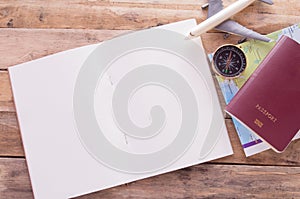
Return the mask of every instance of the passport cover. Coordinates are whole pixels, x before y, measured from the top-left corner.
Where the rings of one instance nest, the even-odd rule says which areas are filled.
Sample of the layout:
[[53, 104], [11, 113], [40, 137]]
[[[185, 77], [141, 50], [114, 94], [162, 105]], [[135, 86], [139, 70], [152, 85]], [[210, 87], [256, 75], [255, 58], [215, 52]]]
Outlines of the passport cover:
[[285, 149], [300, 129], [300, 105], [299, 107], [300, 97], [300, 44], [286, 36], [282, 36], [281, 38], [243, 86], [227, 106], [225, 110], [227, 113], [234, 117], [255, 133], [271, 146], [276, 152], [283, 152]]

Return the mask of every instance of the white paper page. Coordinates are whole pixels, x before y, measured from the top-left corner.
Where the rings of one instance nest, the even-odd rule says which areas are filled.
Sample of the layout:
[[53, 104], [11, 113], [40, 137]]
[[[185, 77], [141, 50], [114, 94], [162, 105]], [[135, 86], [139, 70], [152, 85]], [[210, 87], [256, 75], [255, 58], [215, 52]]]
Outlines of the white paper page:
[[87, 46], [63, 52], [9, 68], [15, 102], [29, 171], [35, 198], [68, 198], [100, 190], [193, 165], [232, 154], [232, 150], [203, 47], [199, 40], [189, 41], [184, 40], [184, 35], [196, 24], [195, 20], [187, 20], [157, 28], [126, 35], [99, 44]]

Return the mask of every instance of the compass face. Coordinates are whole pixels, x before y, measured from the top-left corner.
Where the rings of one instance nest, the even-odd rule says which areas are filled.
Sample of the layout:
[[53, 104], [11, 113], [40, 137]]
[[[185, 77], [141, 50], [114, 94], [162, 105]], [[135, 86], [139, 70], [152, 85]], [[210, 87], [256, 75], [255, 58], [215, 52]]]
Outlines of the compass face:
[[233, 45], [224, 45], [226, 46], [222, 46], [214, 53], [213, 60], [213, 66], [216, 73], [220, 75], [225, 77], [232, 78], [239, 76], [245, 69], [246, 65], [246, 57], [243, 51], [239, 48]]

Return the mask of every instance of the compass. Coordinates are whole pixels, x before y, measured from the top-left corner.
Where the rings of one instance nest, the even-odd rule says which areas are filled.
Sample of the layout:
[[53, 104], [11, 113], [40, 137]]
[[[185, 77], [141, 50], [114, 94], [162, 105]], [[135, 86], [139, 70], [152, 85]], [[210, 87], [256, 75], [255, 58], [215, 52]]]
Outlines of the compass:
[[241, 49], [234, 45], [226, 45], [219, 47], [214, 54], [213, 59], [213, 68], [214, 70], [217, 74], [227, 78], [234, 78], [239, 76], [245, 69], [247, 64], [246, 57], [244, 53]]

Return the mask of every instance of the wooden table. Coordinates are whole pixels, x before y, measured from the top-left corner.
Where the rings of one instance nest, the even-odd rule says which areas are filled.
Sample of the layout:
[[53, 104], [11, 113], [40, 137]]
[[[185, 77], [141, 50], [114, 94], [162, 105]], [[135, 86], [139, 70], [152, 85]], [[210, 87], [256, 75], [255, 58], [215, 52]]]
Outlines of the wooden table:
[[[33, 198], [32, 190], [21, 140], [8, 74], [7, 67], [58, 52], [76, 47], [100, 42], [127, 31], [147, 28], [195, 17], [199, 23], [206, 18], [207, 11], [201, 9], [201, 5], [207, 2], [206, 0], [110, 0], [74, 0], [70, 1], [50, 0], [46, 1], [32, 0], [1, 0], [0, 5], [0, 142], [0, 198], [20, 198], [24, 199]], [[293, 142], [283, 154], [277, 154], [270, 150], [248, 158], [245, 157], [231, 119], [225, 115], [224, 116], [234, 151], [234, 155], [207, 163], [131, 183], [88, 195], [78, 198], [231, 198], [300, 198], [300, 140]], [[242, 24], [259, 32], [266, 34], [293, 24], [300, 22], [300, 4], [299, 0], [282, 1], [274, 0], [275, 4], [270, 6], [257, 1], [233, 18]], [[227, 43], [235, 43], [241, 38], [235, 35], [225, 39], [222, 33], [212, 31], [203, 35], [203, 41], [207, 53], [212, 52], [220, 45]], [[228, 5], [235, 0], [224, 0], [224, 6]], [[219, 98], [224, 109], [224, 101], [219, 91]]]

